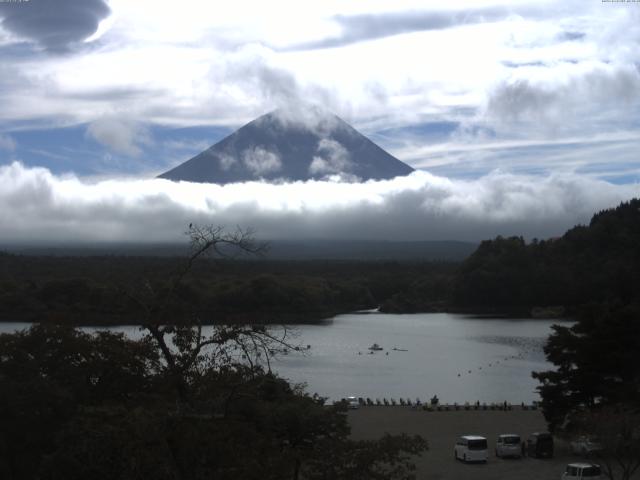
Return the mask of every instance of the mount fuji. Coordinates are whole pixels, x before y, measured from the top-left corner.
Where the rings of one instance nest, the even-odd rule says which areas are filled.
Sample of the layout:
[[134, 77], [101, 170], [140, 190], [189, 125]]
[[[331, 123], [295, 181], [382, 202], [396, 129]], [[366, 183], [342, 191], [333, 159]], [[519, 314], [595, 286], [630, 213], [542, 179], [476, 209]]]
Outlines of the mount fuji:
[[337, 116], [318, 107], [308, 107], [295, 110], [279, 109], [257, 118], [191, 159], [160, 175], [159, 178], [180, 181], [223, 184], [252, 181], [265, 181], [272, 182], [318, 180], [337, 178], [348, 181], [382, 180], [410, 174], [414, 170], [381, 148]]

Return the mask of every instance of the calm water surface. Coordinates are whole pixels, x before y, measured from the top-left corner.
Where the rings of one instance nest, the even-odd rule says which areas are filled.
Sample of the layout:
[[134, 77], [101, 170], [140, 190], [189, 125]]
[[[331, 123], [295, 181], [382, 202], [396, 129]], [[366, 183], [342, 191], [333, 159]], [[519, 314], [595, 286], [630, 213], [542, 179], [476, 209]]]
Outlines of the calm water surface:
[[[306, 382], [310, 391], [334, 399], [352, 395], [373, 398], [419, 398], [424, 401], [435, 394], [445, 403], [484, 402], [529, 402], [540, 399], [535, 390], [538, 384], [531, 376], [531, 371], [545, 370], [553, 367], [545, 361], [542, 347], [556, 320], [504, 319], [480, 319], [454, 314], [415, 314], [405, 315], [370, 313], [355, 313], [338, 316], [321, 325], [304, 325], [295, 327], [295, 343], [312, 347], [303, 353], [296, 352], [277, 356], [271, 365], [280, 375], [297, 383]], [[140, 335], [138, 327], [116, 327], [111, 330], [122, 331], [134, 338]], [[28, 327], [28, 324], [0, 324], [0, 331], [8, 331]], [[377, 342], [384, 350], [370, 354], [369, 346]]]
[[[307, 355], [290, 355], [278, 357], [274, 365], [279, 373], [295, 382], [307, 382], [309, 390], [331, 398], [339, 398], [351, 395], [375, 398], [429, 398], [435, 394], [444, 402], [517, 402], [539, 400], [535, 390], [538, 384], [531, 376], [531, 371], [551, 369], [552, 365], [546, 362], [542, 348], [551, 330], [550, 326], [558, 321], [519, 319], [480, 319], [451, 314], [422, 314], [400, 315], [370, 313], [339, 315], [326, 325], [298, 326], [299, 343], [312, 346]], [[376, 342], [385, 349], [370, 355], [368, 348]]]

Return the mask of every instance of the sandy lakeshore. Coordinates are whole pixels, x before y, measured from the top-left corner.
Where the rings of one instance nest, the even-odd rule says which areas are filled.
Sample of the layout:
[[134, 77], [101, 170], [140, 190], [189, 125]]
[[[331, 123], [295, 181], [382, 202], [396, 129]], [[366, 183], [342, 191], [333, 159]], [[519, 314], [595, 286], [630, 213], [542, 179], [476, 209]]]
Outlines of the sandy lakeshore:
[[[378, 437], [386, 432], [393, 434], [405, 433], [422, 435], [429, 442], [429, 450], [416, 460], [417, 472], [417, 480], [495, 480], [499, 479], [542, 480], [560, 479], [567, 463], [584, 460], [569, 453], [567, 444], [556, 438], [554, 459], [506, 459], [496, 458], [494, 454], [495, 439], [500, 434], [515, 433], [525, 438], [531, 433], [537, 431], [546, 431], [546, 424], [540, 411], [523, 410], [518, 407], [509, 411], [453, 411], [429, 412], [399, 406], [397, 407], [366, 407], [349, 411], [349, 421], [352, 428], [352, 437], [356, 439], [369, 439]], [[456, 437], [466, 434], [475, 434], [487, 437], [489, 444], [489, 461], [485, 464], [467, 464], [454, 460], [453, 451]]]

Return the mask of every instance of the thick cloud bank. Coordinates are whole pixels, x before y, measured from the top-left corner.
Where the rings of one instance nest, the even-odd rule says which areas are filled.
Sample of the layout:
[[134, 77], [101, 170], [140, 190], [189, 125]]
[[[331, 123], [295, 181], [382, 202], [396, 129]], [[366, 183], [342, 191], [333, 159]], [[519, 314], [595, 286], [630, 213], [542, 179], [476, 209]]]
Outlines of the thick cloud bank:
[[28, 168], [18, 163], [0, 167], [0, 243], [35, 242], [148, 241], [159, 242], [184, 240], [182, 233], [190, 222], [216, 225], [253, 227], [260, 239], [303, 238], [401, 240], [478, 240], [495, 236], [516, 234], [542, 238], [558, 235], [576, 223], [586, 222], [596, 210], [614, 206], [621, 201], [640, 195], [640, 185], [618, 185], [569, 174], [544, 177], [517, 176], [496, 172], [473, 181], [452, 180], [422, 172], [386, 181], [359, 183], [342, 183], [327, 181], [297, 182], [277, 185], [255, 182], [222, 186], [160, 180], [112, 180], [89, 184], [73, 176], [59, 177], [42, 168]]

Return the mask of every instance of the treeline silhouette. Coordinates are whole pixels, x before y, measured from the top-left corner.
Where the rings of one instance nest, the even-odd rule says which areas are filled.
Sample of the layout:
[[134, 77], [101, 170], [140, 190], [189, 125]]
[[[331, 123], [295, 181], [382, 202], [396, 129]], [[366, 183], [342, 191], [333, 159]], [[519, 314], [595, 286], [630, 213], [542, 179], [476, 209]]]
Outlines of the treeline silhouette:
[[[448, 262], [330, 261], [289, 261], [214, 259], [201, 259], [194, 266], [189, 278], [172, 295], [164, 314], [170, 317], [197, 315], [203, 323], [241, 323], [250, 322], [273, 323], [298, 323], [313, 322], [344, 312], [374, 308], [400, 292], [407, 291], [416, 279], [451, 277], [458, 264]], [[2, 253], [0, 257], [0, 321], [33, 321], [90, 325], [136, 324], [140, 322], [138, 306], [124, 292], [147, 288], [157, 292], [168, 288], [169, 280], [184, 262], [184, 258], [173, 257], [87, 256], [62, 257], [17, 255]]]
[[[555, 368], [531, 373], [538, 380], [542, 411], [551, 430], [573, 436], [579, 434], [599, 437], [600, 447], [597, 455], [609, 478], [630, 479], [640, 466], [640, 371], [637, 367], [638, 347], [640, 343], [640, 291], [637, 287], [640, 276], [640, 200], [636, 199], [594, 215], [589, 225], [573, 228], [557, 241], [535, 242], [523, 247], [517, 239], [505, 239], [481, 246], [474, 265], [471, 258], [465, 265], [467, 269], [456, 292], [466, 301], [477, 302], [478, 298], [469, 294], [493, 257], [502, 263], [487, 278], [498, 277], [513, 282], [504, 288], [522, 303], [546, 301], [573, 307], [571, 324], [554, 325], [544, 348], [546, 358]], [[523, 275], [518, 276], [503, 258], [521, 264]], [[495, 299], [495, 293], [489, 289], [484, 292]]]
[[[205, 323], [229, 322], [298, 323], [314, 322], [344, 312], [379, 307], [382, 312], [406, 313], [439, 311], [544, 316], [573, 315], [578, 307], [587, 303], [640, 303], [640, 222], [640, 200], [635, 199], [595, 214], [589, 224], [573, 227], [561, 237], [527, 242], [521, 237], [500, 237], [482, 242], [474, 253], [463, 262], [302, 260], [298, 261], [268, 260], [202, 259], [194, 266], [191, 277], [173, 294], [166, 311], [169, 316], [196, 315]], [[0, 321], [51, 321], [55, 323], [94, 324], [138, 323], [139, 310], [123, 292], [142, 279], [155, 291], [161, 291], [184, 259], [177, 257], [77, 256], [62, 257], [4, 254], [0, 255]]]
[[575, 227], [566, 232], [562, 237], [548, 240], [534, 240], [527, 244], [522, 237], [499, 238], [482, 242], [478, 248], [461, 266], [455, 277], [452, 290], [452, 306], [480, 310], [498, 307], [530, 311], [534, 307], [563, 306], [570, 314], [577, 306], [589, 303], [615, 303], [628, 304], [640, 301], [640, 291], [637, 287], [640, 282], [640, 199], [634, 199], [613, 209], [602, 211], [594, 215], [588, 225]]

